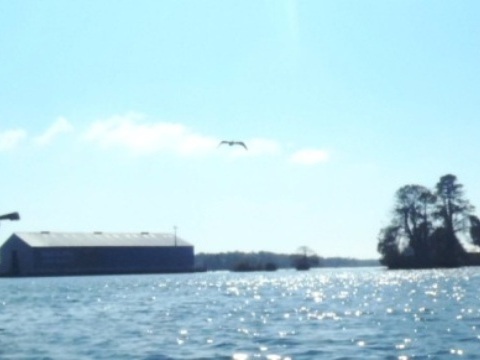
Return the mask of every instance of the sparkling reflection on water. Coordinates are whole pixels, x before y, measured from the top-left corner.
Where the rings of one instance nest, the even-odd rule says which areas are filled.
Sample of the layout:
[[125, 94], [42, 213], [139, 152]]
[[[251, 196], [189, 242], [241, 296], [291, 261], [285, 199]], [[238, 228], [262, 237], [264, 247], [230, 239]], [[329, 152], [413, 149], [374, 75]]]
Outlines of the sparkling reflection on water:
[[269, 273], [231, 273], [227, 272], [167, 275], [0, 279], [0, 358], [31, 359], [230, 359], [384, 359], [476, 359], [480, 345], [480, 268], [422, 271], [389, 271], [379, 268], [356, 269], [319, 269], [306, 272], [280, 271]]

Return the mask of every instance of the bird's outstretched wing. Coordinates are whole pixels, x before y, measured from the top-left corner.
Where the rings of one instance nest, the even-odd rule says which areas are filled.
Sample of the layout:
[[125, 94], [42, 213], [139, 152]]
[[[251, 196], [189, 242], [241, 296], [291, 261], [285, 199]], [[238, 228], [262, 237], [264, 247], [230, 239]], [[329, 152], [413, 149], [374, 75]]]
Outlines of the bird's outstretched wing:
[[244, 142], [240, 141], [228, 141], [224, 140], [220, 142], [217, 147], [221, 146], [223, 144], [228, 144], [229, 146], [238, 145], [243, 146], [247, 151], [248, 149]]
[[241, 146], [243, 146], [247, 151], [248, 149], [245, 143], [241, 141], [237, 141], [233, 143]]

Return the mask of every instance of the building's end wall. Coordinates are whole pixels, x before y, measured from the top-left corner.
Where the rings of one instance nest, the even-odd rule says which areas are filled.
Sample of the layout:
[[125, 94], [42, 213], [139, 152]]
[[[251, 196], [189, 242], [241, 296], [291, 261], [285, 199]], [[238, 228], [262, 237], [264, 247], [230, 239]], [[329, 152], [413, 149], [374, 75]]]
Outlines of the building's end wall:
[[18, 237], [14, 233], [3, 245], [0, 249], [0, 275], [7, 276], [21, 276], [30, 274], [33, 270], [33, 257], [32, 248]]

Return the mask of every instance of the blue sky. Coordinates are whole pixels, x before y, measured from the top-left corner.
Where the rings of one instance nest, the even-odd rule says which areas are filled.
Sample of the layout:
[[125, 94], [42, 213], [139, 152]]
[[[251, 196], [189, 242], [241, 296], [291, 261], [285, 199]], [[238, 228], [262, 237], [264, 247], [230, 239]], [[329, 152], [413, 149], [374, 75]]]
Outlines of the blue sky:
[[[480, 168], [478, 164], [480, 129], [480, 42], [479, 3], [475, 1], [315, 1], [275, 0], [215, 1], [44, 1], [3, 2], [0, 10], [0, 151], [2, 212], [20, 211], [20, 222], [3, 222], [0, 229], [5, 240], [13, 231], [171, 231], [178, 225], [178, 234], [195, 245], [197, 252], [252, 251], [295, 252], [299, 246], [308, 246], [323, 256], [375, 258], [378, 231], [388, 223], [395, 191], [402, 185], [413, 183], [433, 187], [441, 175], [453, 172], [465, 187], [467, 199], [480, 207]], [[223, 139], [244, 140], [250, 150], [216, 145]]]

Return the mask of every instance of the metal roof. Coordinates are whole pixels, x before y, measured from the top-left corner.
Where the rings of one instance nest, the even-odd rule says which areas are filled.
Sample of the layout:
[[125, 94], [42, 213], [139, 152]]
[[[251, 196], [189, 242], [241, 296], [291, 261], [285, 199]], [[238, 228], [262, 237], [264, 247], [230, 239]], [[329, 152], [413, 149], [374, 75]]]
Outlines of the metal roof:
[[40, 232], [18, 232], [13, 234], [32, 247], [156, 247], [179, 246], [192, 246], [191, 244], [173, 234], [167, 233], [153, 233], [149, 232], [135, 233], [121, 233], [99, 232], [88, 233], [86, 232], [57, 232], [44, 231]]

